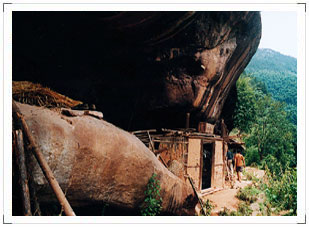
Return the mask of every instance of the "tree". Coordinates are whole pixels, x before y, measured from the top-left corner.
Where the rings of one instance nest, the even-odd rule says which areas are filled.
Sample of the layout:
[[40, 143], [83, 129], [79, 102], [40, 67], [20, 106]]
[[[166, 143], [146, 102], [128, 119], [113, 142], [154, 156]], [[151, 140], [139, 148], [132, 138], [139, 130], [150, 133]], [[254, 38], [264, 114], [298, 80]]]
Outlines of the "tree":
[[246, 133], [245, 141], [248, 153], [246, 155], [249, 161], [259, 163], [269, 155], [271, 155], [277, 159], [281, 163], [283, 167], [288, 166], [296, 166], [296, 127], [289, 119], [290, 115], [286, 111], [286, 106], [284, 103], [274, 100], [271, 95], [267, 91], [262, 83], [252, 79], [250, 75], [243, 74], [236, 83], [237, 91], [237, 97], [236, 108], [234, 116], [234, 126], [242, 133]]
[[275, 101], [269, 96], [265, 96], [257, 100], [256, 105], [256, 112], [255, 121], [252, 125], [250, 136], [246, 140], [248, 146], [256, 146], [258, 150], [260, 161], [262, 160], [269, 154], [273, 155], [283, 166], [295, 166], [296, 163], [295, 152], [293, 144], [293, 127], [292, 123], [288, 120], [287, 115], [284, 109], [285, 107], [282, 103]]
[[244, 132], [247, 133], [249, 132], [255, 119], [256, 113], [255, 114], [256, 108], [256, 95], [255, 91], [251, 85], [250, 82], [251, 78], [246, 76], [242, 75], [238, 80], [236, 84], [237, 88], [237, 95], [236, 110], [234, 116], [234, 126], [239, 129], [240, 133]]

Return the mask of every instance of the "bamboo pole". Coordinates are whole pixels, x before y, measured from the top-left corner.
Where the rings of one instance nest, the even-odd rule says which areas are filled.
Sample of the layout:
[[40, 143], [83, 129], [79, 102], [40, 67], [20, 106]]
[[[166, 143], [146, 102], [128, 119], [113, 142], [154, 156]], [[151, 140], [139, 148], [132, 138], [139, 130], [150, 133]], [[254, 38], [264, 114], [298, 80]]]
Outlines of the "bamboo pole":
[[31, 209], [30, 195], [29, 191], [27, 170], [26, 168], [25, 159], [24, 146], [22, 130], [17, 130], [15, 131], [16, 135], [16, 141], [17, 149], [15, 149], [16, 159], [17, 164], [19, 171], [19, 183], [21, 187], [22, 193], [23, 212], [25, 216], [32, 216]]
[[66, 215], [69, 216], [76, 216], [74, 212], [66, 198], [62, 190], [54, 176], [43, 155], [40, 151], [32, 135], [24, 118], [19, 109], [14, 101], [12, 101], [12, 110], [13, 116], [16, 120], [19, 126], [22, 126], [24, 133], [28, 140], [30, 145], [29, 149], [31, 149], [39, 164], [44, 174], [55, 194], [60, 204], [63, 208]]
[[155, 152], [155, 150], [151, 137], [149, 133], [149, 131], [147, 131], [148, 139], [149, 137], [149, 142], [151, 146], [152, 150], [152, 152]]
[[188, 175], [189, 180], [195, 194], [198, 199], [199, 202], [201, 206], [201, 208], [205, 216], [207, 215], [205, 209], [204, 211], [203, 203], [197, 192], [192, 179], [190, 175]]
[[165, 167], [168, 168], [167, 164], [166, 163], [160, 155], [159, 153], [159, 157]]

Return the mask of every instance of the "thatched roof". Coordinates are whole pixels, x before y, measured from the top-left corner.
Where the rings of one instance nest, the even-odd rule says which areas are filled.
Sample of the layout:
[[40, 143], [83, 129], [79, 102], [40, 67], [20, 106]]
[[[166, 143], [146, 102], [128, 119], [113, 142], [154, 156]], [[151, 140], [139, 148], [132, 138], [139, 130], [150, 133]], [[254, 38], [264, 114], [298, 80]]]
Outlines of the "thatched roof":
[[39, 84], [35, 84], [31, 82], [27, 81], [13, 81], [12, 87], [13, 93], [13, 99], [19, 102], [38, 106], [44, 106], [49, 108], [56, 107], [63, 107], [70, 108], [82, 103], [81, 101], [77, 101], [60, 94], [54, 91]]

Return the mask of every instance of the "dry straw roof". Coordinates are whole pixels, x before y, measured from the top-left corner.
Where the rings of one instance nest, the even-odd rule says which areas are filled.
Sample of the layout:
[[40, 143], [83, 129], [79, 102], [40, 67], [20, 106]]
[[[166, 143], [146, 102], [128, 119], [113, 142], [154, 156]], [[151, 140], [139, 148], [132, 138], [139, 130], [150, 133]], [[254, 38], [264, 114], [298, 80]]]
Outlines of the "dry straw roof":
[[55, 107], [63, 107], [70, 108], [82, 103], [81, 101], [77, 101], [60, 94], [48, 88], [41, 86], [43, 85], [33, 83], [28, 81], [13, 81], [12, 87], [13, 93], [13, 99], [19, 102], [28, 104], [32, 105], [48, 107], [50, 108]]

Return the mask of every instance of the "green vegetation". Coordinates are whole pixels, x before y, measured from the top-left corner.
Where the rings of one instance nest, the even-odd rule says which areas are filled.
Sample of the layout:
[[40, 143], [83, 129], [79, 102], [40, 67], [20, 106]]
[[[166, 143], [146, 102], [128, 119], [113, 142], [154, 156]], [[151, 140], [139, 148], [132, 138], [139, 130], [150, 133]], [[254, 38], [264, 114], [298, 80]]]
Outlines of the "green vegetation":
[[[258, 202], [259, 208], [259, 214], [257, 215], [269, 216], [273, 214], [277, 215], [284, 211], [285, 215], [294, 216], [292, 215], [297, 215], [297, 174], [295, 168], [288, 168], [283, 172], [280, 166], [277, 161], [273, 160], [276, 163], [272, 166], [280, 167], [279, 173], [276, 173], [275, 169], [272, 173], [266, 165], [265, 168], [266, 175], [263, 179], [259, 179], [247, 173], [244, 173], [245, 177], [252, 180], [253, 184], [239, 190], [236, 197], [242, 201], [239, 206], [237, 212], [231, 212], [227, 209], [225, 209], [219, 213], [219, 215], [226, 216], [240, 216], [244, 215], [246, 216], [252, 214], [252, 210], [249, 206], [253, 203]], [[257, 200], [261, 197], [260, 201]]]
[[234, 211], [230, 211], [228, 208], [224, 207], [225, 208], [221, 211], [219, 211], [218, 215], [221, 216], [239, 216], [237, 215], [238, 213]]
[[[251, 174], [244, 172], [244, 176], [249, 180], [252, 180], [252, 184], [242, 189], [240, 189], [236, 196], [241, 200], [237, 211], [231, 211], [225, 208], [224, 210], [219, 212], [219, 216], [251, 216], [253, 211], [250, 204], [257, 203], [259, 207], [257, 215], [267, 216], [274, 215], [278, 215], [282, 214], [292, 216], [297, 214], [297, 190], [296, 169], [291, 168], [287, 168], [284, 172], [280, 172], [279, 174], [272, 173], [266, 165], [265, 170], [266, 174], [264, 178], [260, 179], [257, 178]], [[277, 162], [275, 165], [279, 165]]]
[[238, 207], [237, 211], [231, 211], [225, 207], [224, 208], [224, 209], [217, 214], [220, 216], [251, 216], [251, 215], [253, 211], [250, 207], [250, 206], [251, 205], [246, 202], [240, 202], [239, 206]]
[[250, 204], [246, 202], [241, 202], [238, 207], [237, 214], [237, 216], [251, 216], [251, 215], [253, 211], [250, 207]]
[[238, 198], [241, 200], [249, 202], [250, 204], [254, 202], [258, 199], [258, 196], [260, 192], [261, 191], [251, 185], [249, 186], [244, 188], [239, 190], [239, 191], [236, 196]]
[[272, 207], [276, 207], [278, 211], [284, 210], [288, 210], [290, 215], [297, 215], [297, 172], [295, 168], [287, 168], [283, 171], [282, 169], [277, 175], [275, 172], [271, 172], [267, 167], [266, 169], [267, 177], [267, 181], [263, 185], [263, 189], [265, 192], [267, 199], [272, 206]]
[[297, 148], [296, 105], [297, 90], [296, 63], [296, 59], [282, 55], [273, 51], [263, 49], [258, 51], [246, 69], [247, 74], [242, 74], [236, 84], [237, 90], [237, 96], [236, 109], [233, 116], [235, 129], [233, 131], [239, 131], [243, 137], [246, 145], [246, 149], [244, 153], [247, 165], [253, 165], [266, 170], [266, 179], [262, 182], [249, 175], [245, 176], [253, 181], [253, 186], [240, 190], [237, 196], [243, 201], [236, 214], [237, 215], [241, 214], [248, 215], [251, 210], [245, 206], [256, 201], [259, 193], [265, 194], [265, 201], [259, 204], [261, 215], [267, 215], [282, 211], [288, 211], [288, 215], [296, 215], [297, 211], [297, 171], [296, 152]]
[[[260, 180], [260, 179], [253, 175], [255, 174], [247, 172], [244, 168], [243, 174], [245, 179], [251, 181], [252, 181], [253, 184], [257, 184]], [[254, 162], [253, 164], [255, 164]], [[255, 165], [254, 167], [256, 167]], [[252, 164], [251, 165], [252, 167]]]
[[297, 123], [297, 61], [295, 58], [283, 55], [279, 53], [269, 49], [258, 49], [258, 50], [251, 60], [248, 66], [246, 68], [244, 72], [254, 79], [256, 83], [264, 83], [265, 87], [263, 92], [267, 91], [275, 100], [286, 103], [285, 109], [289, 114], [289, 119], [295, 126]]
[[[237, 82], [238, 99], [236, 103], [236, 108], [234, 116], [235, 121], [234, 124], [237, 129], [243, 134], [247, 149], [245, 154], [247, 166], [253, 163], [260, 165], [268, 160], [272, 157], [279, 161], [283, 168], [290, 167], [296, 167], [296, 126], [291, 123], [288, 119], [284, 103], [279, 102], [274, 100], [270, 95], [263, 93], [255, 87], [254, 83], [251, 83], [251, 78], [245, 75], [242, 75]], [[241, 120], [246, 118], [246, 121]]]
[[144, 216], [155, 216], [159, 214], [162, 208], [161, 203], [162, 205], [162, 199], [160, 195], [160, 182], [157, 178], [157, 175], [154, 173], [149, 180], [145, 192], [144, 192], [146, 197], [141, 207], [141, 214]]
[[204, 204], [203, 203], [203, 208], [206, 214], [206, 216], [210, 216], [211, 214], [211, 212], [214, 207], [212, 203], [211, 203], [209, 199], [208, 198]]
[[256, 112], [256, 99], [257, 94], [253, 86], [250, 85], [251, 78], [243, 76], [238, 79], [237, 84], [237, 99], [235, 113], [233, 121], [234, 121], [234, 125], [240, 130], [240, 133], [244, 132], [247, 133], [249, 132], [255, 120]]
[[297, 60], [296, 58], [284, 55], [276, 51], [269, 49], [260, 48], [257, 51], [250, 62], [246, 70], [253, 70], [251, 69], [260, 70], [266, 70], [278, 72], [282, 72], [282, 71], [296, 74], [297, 70]]

